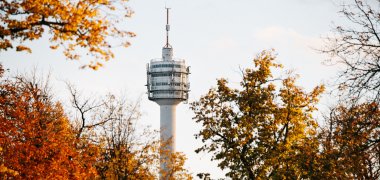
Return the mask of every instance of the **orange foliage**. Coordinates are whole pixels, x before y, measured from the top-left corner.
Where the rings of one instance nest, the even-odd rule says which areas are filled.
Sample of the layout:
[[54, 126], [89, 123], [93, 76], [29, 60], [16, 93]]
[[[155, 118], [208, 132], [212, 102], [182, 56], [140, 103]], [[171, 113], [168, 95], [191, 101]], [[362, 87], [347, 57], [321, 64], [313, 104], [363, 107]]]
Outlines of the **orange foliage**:
[[[0, 19], [0, 50], [6, 50], [12, 48], [17, 41], [17, 51], [32, 51], [25, 45], [24, 41], [31, 41], [36, 40], [42, 37], [46, 31], [51, 35], [49, 39], [53, 44], [51, 48], [63, 47], [65, 56], [69, 59], [79, 59], [80, 56], [77, 50], [84, 50], [98, 60], [108, 60], [114, 56], [111, 50], [112, 46], [121, 46], [129, 43], [125, 37], [135, 37], [134, 33], [124, 30], [119, 22], [125, 22], [122, 18], [130, 17], [133, 13], [126, 4], [127, 0], [115, 1], [111, 0], [21, 0], [17, 1], [9, 0], [0, 1], [0, 10], [1, 14]], [[100, 62], [96, 61], [90, 63], [88, 66], [94, 69], [99, 66]], [[111, 45], [111, 41], [117, 43]]]
[[[37, 83], [34, 77], [30, 80], [22, 77], [5, 78], [0, 81], [0, 179], [113, 179], [157, 179], [158, 172], [160, 142], [154, 137], [158, 135], [156, 131], [135, 129], [140, 115], [137, 104], [131, 105], [110, 95], [99, 104], [91, 104], [89, 99], [82, 104], [76, 90], [71, 89], [75, 108], [81, 112], [82, 121], [77, 128], [72, 124], [64, 113], [62, 106], [58, 103], [53, 103], [49, 94], [46, 90], [48, 86]], [[191, 179], [190, 174], [183, 168], [186, 157], [182, 154], [177, 153], [173, 155], [169, 154], [171, 165], [168, 169], [170, 174], [164, 175], [170, 179]], [[0, 63], [0, 79], [4, 71]]]
[[330, 115], [327, 120], [326, 125], [321, 134], [322, 150], [320, 161], [321, 166], [318, 170], [321, 176], [316, 178], [323, 177], [329, 179], [335, 178], [338, 179], [380, 179], [380, 159], [379, 155], [380, 149], [380, 109], [378, 103], [374, 102], [366, 102], [361, 104], [340, 104], [330, 111]]
[[[71, 129], [68, 119], [64, 114], [61, 105], [52, 103], [50, 99], [37, 85], [27, 81], [21, 77], [14, 80], [4, 80], [0, 85], [0, 146], [2, 150], [0, 153], [0, 163], [9, 169], [15, 170], [18, 174], [14, 174], [16, 178], [25, 179], [34, 179], [38, 178], [47, 179], [81, 179], [85, 177], [92, 177], [96, 175], [96, 171], [92, 166], [91, 156], [82, 154], [76, 149], [75, 135]], [[5, 176], [1, 171], [0, 176]]]

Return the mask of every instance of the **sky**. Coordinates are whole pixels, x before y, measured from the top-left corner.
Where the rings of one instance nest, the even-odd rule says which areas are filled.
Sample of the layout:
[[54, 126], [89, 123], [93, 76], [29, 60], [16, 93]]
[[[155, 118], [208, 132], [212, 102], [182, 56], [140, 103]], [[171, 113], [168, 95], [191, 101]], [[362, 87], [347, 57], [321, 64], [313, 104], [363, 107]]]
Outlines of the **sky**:
[[[166, 6], [171, 8], [170, 19], [171, 28], [170, 35], [170, 43], [173, 47], [175, 57], [185, 59], [187, 64], [191, 67], [190, 81], [191, 87], [189, 102], [195, 101], [216, 85], [216, 78], [227, 78], [232, 86], [237, 86], [241, 78], [240, 69], [253, 67], [252, 60], [260, 51], [274, 48], [278, 55], [278, 62], [282, 63], [286, 69], [291, 69], [301, 76], [297, 84], [308, 90], [322, 83], [328, 83], [336, 75], [337, 67], [326, 66], [322, 63], [327, 57], [315, 50], [323, 46], [323, 37], [330, 33], [335, 24], [345, 23], [338, 13], [341, 1], [335, 0], [240, 0], [233, 1], [221, 0], [194, 0], [190, 1], [180, 0], [130, 0], [129, 5], [136, 13], [124, 22], [129, 31], [135, 32], [137, 36], [129, 40], [132, 45], [128, 48], [118, 48], [114, 50], [115, 58], [106, 63], [104, 68], [97, 71], [78, 69], [87, 59], [78, 62], [66, 60], [62, 53], [50, 49], [47, 38], [29, 43], [32, 48], [33, 54], [16, 52], [12, 50], [0, 53], [0, 61], [5, 67], [10, 69], [10, 74], [29, 72], [33, 69], [37, 69], [40, 73], [50, 73], [55, 95], [61, 99], [67, 99], [67, 92], [64, 81], [68, 81], [87, 94], [123, 93], [133, 101], [141, 100], [142, 123], [158, 129], [159, 125], [159, 106], [155, 103], [148, 100], [146, 93], [146, 64], [152, 59], [161, 57], [161, 50], [165, 40]], [[189, 108], [189, 104], [183, 103], [177, 106], [177, 150], [186, 153], [188, 160], [185, 166], [195, 175], [201, 172], [209, 172], [213, 178], [224, 178], [224, 172], [217, 167], [217, 162], [210, 161], [210, 155], [205, 153], [196, 154], [194, 150], [203, 144], [193, 136], [200, 130], [200, 126], [191, 118], [195, 115]], [[330, 103], [325, 97], [320, 106], [326, 106]]]

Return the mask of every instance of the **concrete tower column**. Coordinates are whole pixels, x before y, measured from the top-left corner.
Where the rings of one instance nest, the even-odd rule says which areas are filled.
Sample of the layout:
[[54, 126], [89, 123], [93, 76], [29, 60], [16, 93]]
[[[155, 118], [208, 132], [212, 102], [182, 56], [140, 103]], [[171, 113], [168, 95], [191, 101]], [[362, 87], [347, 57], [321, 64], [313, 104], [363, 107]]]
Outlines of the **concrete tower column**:
[[[165, 143], [165, 146], [160, 147], [164, 149], [163, 150], [160, 155], [160, 169], [164, 171], [168, 171], [169, 170], [168, 166], [171, 166], [167, 163], [171, 163], [167, 159], [170, 158], [170, 154], [175, 153], [176, 143], [176, 107], [181, 101], [182, 100], [172, 99], [160, 99], [155, 101], [160, 107], [160, 137], [161, 143]], [[164, 178], [160, 172], [160, 174], [159, 180], [163, 180]]]
[[176, 105], [160, 105], [160, 136], [161, 142], [165, 142], [169, 140], [171, 141], [168, 147], [166, 148], [170, 149], [171, 152], [175, 152], [176, 142], [176, 116]]

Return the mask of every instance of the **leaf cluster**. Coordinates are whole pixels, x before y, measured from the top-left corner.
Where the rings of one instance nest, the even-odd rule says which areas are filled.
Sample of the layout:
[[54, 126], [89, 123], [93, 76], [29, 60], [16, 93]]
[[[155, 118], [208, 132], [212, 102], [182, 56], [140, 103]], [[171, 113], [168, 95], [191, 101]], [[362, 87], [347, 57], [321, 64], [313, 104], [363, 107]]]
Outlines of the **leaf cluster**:
[[82, 50], [96, 59], [86, 66], [97, 70], [103, 64], [98, 60], [103, 60], [107, 61], [115, 56], [111, 50], [112, 47], [122, 45], [127, 47], [130, 43], [126, 39], [126, 37], [135, 37], [134, 33], [125, 30], [120, 23], [123, 18], [132, 16], [133, 12], [127, 5], [127, 0], [113, 1], [115, 0], [4, 0], [0, 2], [0, 50], [6, 50], [16, 47], [16, 51], [24, 51], [31, 52], [30, 48], [26, 46], [26, 42], [40, 39], [46, 32], [50, 35], [49, 39], [52, 44], [51, 48], [56, 49], [63, 46], [65, 56], [69, 59], [74, 60], [79, 58]]

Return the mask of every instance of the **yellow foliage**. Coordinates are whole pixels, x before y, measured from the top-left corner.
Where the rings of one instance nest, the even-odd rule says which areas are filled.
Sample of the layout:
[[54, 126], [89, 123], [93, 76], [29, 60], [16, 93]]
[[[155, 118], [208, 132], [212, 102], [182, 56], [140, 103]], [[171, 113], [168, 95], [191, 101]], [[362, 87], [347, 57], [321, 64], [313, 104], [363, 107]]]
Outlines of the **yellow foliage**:
[[171, 139], [169, 139], [164, 142], [161, 141], [160, 147], [159, 148], [160, 160], [160, 164], [161, 168], [160, 168], [159, 172], [161, 176], [161, 179], [170, 180], [175, 180], [179, 179], [184, 180], [191, 180], [193, 179], [190, 173], [184, 167], [185, 162], [187, 159], [185, 155], [183, 153], [179, 152], [174, 152], [172, 153], [168, 147], [171, 145]]
[[[195, 136], [205, 143], [196, 152], [204, 151], [213, 153], [213, 160], [218, 160], [222, 169], [229, 169], [226, 175], [234, 179], [289, 179], [310, 178], [309, 170], [314, 164], [313, 160], [307, 161], [309, 157], [305, 153], [317, 154], [318, 150], [318, 141], [316, 135], [317, 122], [312, 115], [320, 95], [324, 91], [324, 86], [318, 86], [309, 94], [295, 84], [296, 76], [290, 75], [284, 79], [273, 78], [272, 70], [276, 68], [282, 68], [282, 65], [275, 62], [276, 57], [273, 50], [261, 52], [253, 61], [255, 67], [244, 70], [240, 89], [229, 88], [227, 79], [218, 79], [216, 88], [211, 90], [197, 101], [191, 103], [191, 107], [195, 114], [194, 120], [202, 125], [202, 130]], [[274, 86], [277, 80], [279, 87]]]

